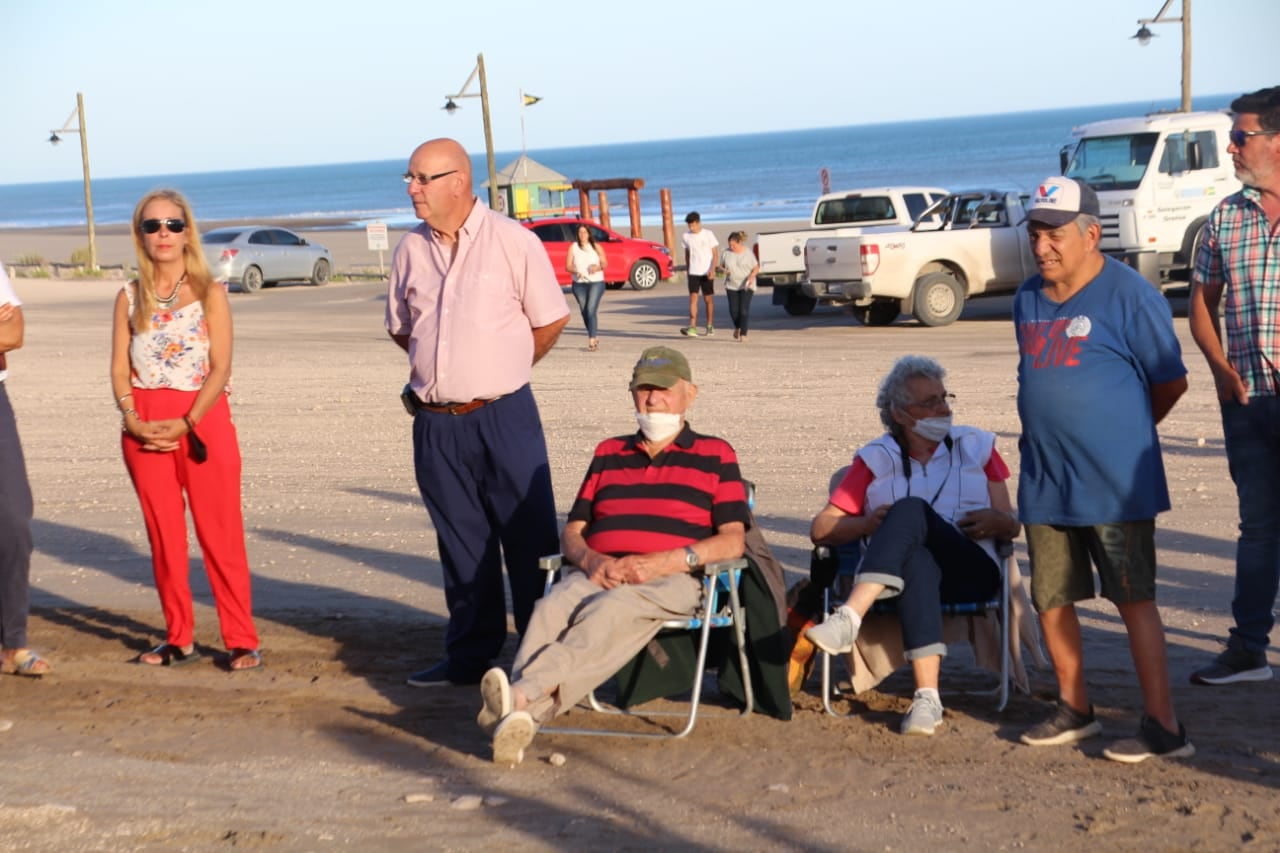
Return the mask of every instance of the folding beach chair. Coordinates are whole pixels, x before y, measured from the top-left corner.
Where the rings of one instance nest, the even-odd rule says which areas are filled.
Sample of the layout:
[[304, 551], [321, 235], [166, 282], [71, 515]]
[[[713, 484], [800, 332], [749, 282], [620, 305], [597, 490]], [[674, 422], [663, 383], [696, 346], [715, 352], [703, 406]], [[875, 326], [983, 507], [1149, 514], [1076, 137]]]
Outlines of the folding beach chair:
[[[746, 558], [707, 564], [702, 570], [703, 591], [699, 606], [691, 617], [664, 621], [659, 637], [668, 632], [696, 632], [698, 637], [697, 654], [687, 711], [649, 710], [640, 712], [600, 703], [593, 690], [583, 703], [593, 711], [605, 714], [639, 717], [684, 717], [684, 724], [679, 730], [659, 732], [637, 732], [612, 729], [595, 729], [543, 726], [539, 731], [594, 736], [617, 736], [659, 739], [684, 737], [694, 729], [697, 720], [701, 698], [704, 673], [712, 629], [730, 628], [741, 668], [745, 705], [740, 713], [718, 715], [723, 716], [748, 716], [755, 703], [747, 651], [745, 611], [738, 595], [743, 571], [749, 566]], [[563, 562], [560, 554], [539, 559], [539, 565], [547, 574], [546, 588], [548, 593]]]
[[[1011, 603], [1010, 576], [1009, 561], [1015, 559], [1011, 542], [997, 542], [997, 551], [1001, 559], [999, 567], [1000, 583], [996, 598], [981, 602], [942, 603], [943, 616], [983, 616], [994, 614], [998, 620], [1000, 683], [991, 692], [997, 700], [996, 711], [1002, 711], [1008, 702], [1012, 651], [1010, 645], [1010, 619]], [[811, 583], [819, 585], [824, 590], [823, 613], [828, 615], [834, 607], [833, 597], [837, 588], [853, 580], [862, 548], [857, 542], [831, 549], [825, 546], [816, 546], [811, 555]], [[823, 707], [829, 715], [840, 717], [852, 716], [852, 712], [841, 714], [833, 708], [831, 702], [834, 692], [831, 676], [831, 656], [819, 648]], [[876, 602], [869, 614], [892, 614], [896, 612], [895, 599], [887, 598]]]

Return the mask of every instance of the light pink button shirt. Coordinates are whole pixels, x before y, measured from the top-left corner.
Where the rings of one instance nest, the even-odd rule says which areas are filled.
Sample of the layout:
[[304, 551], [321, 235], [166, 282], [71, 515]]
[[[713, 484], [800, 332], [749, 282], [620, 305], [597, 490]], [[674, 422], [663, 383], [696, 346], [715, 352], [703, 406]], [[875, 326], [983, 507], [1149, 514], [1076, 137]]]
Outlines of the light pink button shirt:
[[392, 335], [409, 335], [410, 383], [422, 400], [433, 403], [488, 399], [516, 391], [531, 380], [533, 353], [532, 329], [549, 325], [568, 315], [568, 307], [547, 254], [538, 238], [521, 224], [473, 200], [474, 207], [459, 231], [456, 254], [450, 263], [449, 246], [440, 242], [426, 222], [404, 236], [394, 252], [388, 295], [386, 327]]

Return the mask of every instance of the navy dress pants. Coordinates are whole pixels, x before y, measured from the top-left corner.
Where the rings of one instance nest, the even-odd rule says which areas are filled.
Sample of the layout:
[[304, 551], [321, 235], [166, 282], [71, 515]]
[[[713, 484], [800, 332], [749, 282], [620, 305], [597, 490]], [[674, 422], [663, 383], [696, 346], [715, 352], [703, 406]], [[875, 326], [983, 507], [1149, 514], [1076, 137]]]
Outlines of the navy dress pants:
[[449, 679], [460, 682], [475, 681], [501, 652], [507, 632], [502, 566], [505, 558], [516, 630], [523, 634], [546, 579], [537, 565], [538, 558], [559, 551], [557, 518], [543, 427], [529, 385], [465, 415], [418, 410], [413, 425], [415, 473], [420, 491], [437, 533], [450, 618], [446, 638]]

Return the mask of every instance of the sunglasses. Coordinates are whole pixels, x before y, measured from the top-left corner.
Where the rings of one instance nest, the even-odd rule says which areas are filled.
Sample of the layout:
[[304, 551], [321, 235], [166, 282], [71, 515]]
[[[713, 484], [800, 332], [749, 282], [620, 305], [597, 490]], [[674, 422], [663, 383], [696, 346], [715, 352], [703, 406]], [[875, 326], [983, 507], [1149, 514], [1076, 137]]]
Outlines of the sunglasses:
[[178, 218], [170, 218], [168, 219], [149, 219], [143, 220], [140, 224], [140, 229], [143, 233], [148, 235], [158, 233], [162, 226], [172, 233], [180, 233], [184, 231], [186, 227], [185, 220]]
[[1247, 131], [1234, 129], [1229, 132], [1228, 137], [1230, 141], [1235, 147], [1240, 148], [1244, 146], [1250, 137], [1259, 136], [1268, 136], [1275, 135], [1280, 132], [1277, 130], [1265, 130]]

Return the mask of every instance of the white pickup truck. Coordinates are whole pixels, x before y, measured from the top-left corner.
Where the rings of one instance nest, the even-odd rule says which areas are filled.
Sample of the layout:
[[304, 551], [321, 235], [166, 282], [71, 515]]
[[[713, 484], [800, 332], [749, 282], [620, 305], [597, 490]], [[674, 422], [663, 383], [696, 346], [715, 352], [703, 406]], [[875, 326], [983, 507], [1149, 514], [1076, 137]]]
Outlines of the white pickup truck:
[[1017, 193], [994, 190], [976, 190], [952, 194], [924, 212], [915, 225], [906, 230], [882, 231], [857, 237], [815, 237], [807, 242], [805, 294], [818, 301], [853, 304], [855, 315], [866, 325], [887, 325], [906, 312], [925, 326], [949, 325], [960, 315], [965, 299], [980, 294], [1013, 291], [1037, 270], [1023, 223], [1025, 212], [1022, 199]]
[[761, 233], [757, 235], [754, 250], [760, 269], [757, 280], [761, 286], [774, 286], [773, 304], [782, 304], [791, 314], [806, 314], [812, 311], [815, 303], [801, 294], [798, 287], [804, 276], [804, 244], [812, 236], [853, 236], [878, 227], [903, 228], [910, 226], [926, 208], [947, 195], [947, 191], [941, 188], [900, 186], [854, 189], [824, 194], [816, 201], [808, 227], [789, 231]]

